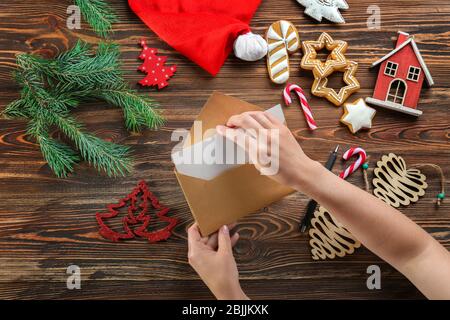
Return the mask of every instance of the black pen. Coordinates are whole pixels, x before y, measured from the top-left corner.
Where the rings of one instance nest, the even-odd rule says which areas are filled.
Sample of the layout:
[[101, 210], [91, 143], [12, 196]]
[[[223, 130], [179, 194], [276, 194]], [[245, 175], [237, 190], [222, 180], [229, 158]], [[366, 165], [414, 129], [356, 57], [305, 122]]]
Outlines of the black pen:
[[[307, 231], [309, 229], [311, 221], [312, 218], [317, 206], [317, 202], [313, 199], [308, 203], [306, 213], [300, 224], [300, 231], [303, 233]], [[325, 166], [329, 171], [331, 171], [337, 158], [337, 153], [339, 149], [339, 144], [332, 153], [331, 153]]]

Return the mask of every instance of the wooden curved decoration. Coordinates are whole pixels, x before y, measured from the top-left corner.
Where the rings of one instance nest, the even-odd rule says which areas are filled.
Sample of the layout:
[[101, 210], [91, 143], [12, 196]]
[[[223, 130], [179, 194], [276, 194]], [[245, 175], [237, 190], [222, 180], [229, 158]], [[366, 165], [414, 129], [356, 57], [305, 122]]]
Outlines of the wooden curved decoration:
[[385, 155], [377, 162], [377, 166], [374, 171], [374, 175], [375, 177], [372, 182], [374, 187], [374, 195], [393, 207], [398, 207], [401, 205], [407, 206], [412, 202], [417, 202], [419, 198], [425, 194], [425, 190], [428, 186], [426, 182], [426, 176], [421, 173], [419, 169], [407, 169], [404, 159], [392, 153]]
[[310, 239], [311, 252], [313, 260], [317, 260], [334, 259], [336, 256], [343, 257], [348, 254], [352, 254], [355, 250], [361, 246], [360, 242], [344, 227], [323, 207], [318, 207], [320, 208], [314, 212], [314, 217], [311, 221], [311, 227], [309, 231]]

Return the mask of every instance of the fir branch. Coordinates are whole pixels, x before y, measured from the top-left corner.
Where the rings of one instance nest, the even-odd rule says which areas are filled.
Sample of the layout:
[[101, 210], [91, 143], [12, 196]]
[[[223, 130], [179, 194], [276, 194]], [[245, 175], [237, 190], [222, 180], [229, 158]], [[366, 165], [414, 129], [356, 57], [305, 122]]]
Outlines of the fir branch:
[[55, 125], [68, 137], [74, 142], [82, 157], [96, 168], [105, 172], [110, 176], [123, 176], [126, 174], [131, 172], [132, 166], [132, 162], [129, 156], [129, 147], [119, 145], [105, 141], [97, 137], [83, 131], [83, 126], [70, 116], [63, 117], [55, 114], [53, 120]]
[[73, 168], [75, 163], [79, 162], [79, 157], [75, 151], [70, 147], [51, 138], [49, 132], [49, 127], [53, 124], [53, 120], [47, 108], [52, 104], [46, 104], [44, 109], [44, 101], [40, 100], [35, 96], [31, 95], [32, 96], [25, 96], [28, 100], [29, 107], [33, 112], [27, 128], [27, 134], [35, 138], [39, 145], [44, 158], [54, 173], [60, 178], [67, 177], [68, 174], [73, 172]]
[[36, 78], [36, 75], [28, 71], [23, 71], [22, 73], [18, 73], [16, 78], [23, 87], [22, 92], [22, 99], [24, 102], [24, 109], [27, 109], [29, 114], [31, 114], [31, 119], [33, 114], [40, 113], [42, 109], [51, 109], [55, 112], [64, 113], [69, 111], [69, 109], [78, 105], [78, 101], [71, 92], [57, 91], [52, 88], [45, 88], [44, 81]]
[[80, 159], [71, 148], [63, 144], [59, 144], [49, 137], [47, 129], [49, 125], [56, 125], [73, 141], [83, 157], [83, 159], [94, 165], [97, 169], [105, 171], [110, 176], [124, 175], [131, 171], [131, 161], [127, 155], [128, 148], [104, 141], [92, 135], [82, 132], [82, 126], [75, 119], [68, 116], [69, 107], [73, 107], [74, 100], [72, 95], [68, 93], [66, 98], [63, 93], [53, 96], [37, 83], [31, 82], [30, 83], [25, 76], [20, 79], [24, 83], [23, 95], [28, 103], [28, 108], [32, 111], [33, 117], [29, 123], [27, 133], [35, 138], [41, 146], [41, 150], [50, 167], [58, 177], [66, 177], [68, 173], [73, 172], [73, 164]]
[[143, 126], [151, 129], [155, 129], [163, 125], [164, 121], [160, 114], [155, 109], [159, 107], [154, 100], [148, 97], [139, 95], [134, 90], [128, 89], [117, 89], [112, 88], [101, 90], [100, 97], [111, 104], [117, 106], [119, 106], [123, 109], [125, 121], [125, 125], [129, 131], [139, 132]]
[[60, 65], [67, 64], [72, 64], [77, 63], [83, 61], [88, 58], [89, 58], [92, 48], [91, 47], [88, 43], [81, 40], [78, 40], [74, 47], [70, 50], [64, 52], [59, 55], [55, 61], [57, 61]]
[[50, 135], [48, 131], [50, 126], [51, 125], [43, 115], [43, 112], [36, 112], [30, 120], [27, 126], [27, 134], [37, 139], [41, 136], [46, 136]]
[[79, 162], [80, 159], [78, 155], [73, 149], [68, 146], [57, 141], [45, 135], [42, 135], [37, 138], [37, 142], [39, 143], [41, 151], [45, 160], [46, 160], [49, 166], [56, 175], [56, 176], [60, 178], [64, 178], [68, 176], [68, 174], [72, 173], [74, 169], [74, 165]]
[[17, 99], [6, 106], [4, 110], [0, 113], [0, 117], [8, 119], [19, 118], [28, 118], [29, 116], [25, 108], [26, 108], [26, 103], [21, 99]]
[[84, 18], [91, 26], [96, 33], [105, 39], [112, 31], [112, 24], [118, 21], [117, 15], [114, 12], [104, 0], [75, 0], [75, 4], [79, 7], [82, 14]]
[[122, 85], [124, 82], [122, 74], [120, 70], [121, 65], [119, 61], [120, 50], [116, 44], [100, 43], [96, 52], [92, 53], [92, 47], [82, 41], [78, 41], [74, 48], [67, 52], [58, 56], [53, 60], [48, 60], [28, 54], [22, 54], [18, 56], [18, 65], [23, 71], [27, 71], [40, 77], [45, 77], [45, 80], [50, 83], [57, 83], [61, 86], [60, 91], [67, 91], [76, 89], [80, 87], [94, 89], [102, 86], [106, 84], [113, 84]]
[[[129, 155], [129, 148], [106, 141], [84, 131], [83, 126], [70, 116], [70, 110], [81, 102], [100, 99], [123, 109], [127, 130], [138, 131], [144, 127], [154, 129], [163, 124], [163, 119], [157, 110], [157, 103], [149, 97], [140, 95], [134, 90], [130, 89], [123, 78], [120, 70], [119, 47], [111, 44], [100, 44], [97, 50], [93, 51], [90, 45], [79, 41], [72, 49], [52, 59], [47, 60], [37, 56], [26, 54], [19, 55], [17, 59], [18, 68], [15, 74], [15, 79], [22, 88], [21, 97], [7, 106], [2, 115], [11, 118], [29, 118], [27, 134], [35, 138], [40, 145], [43, 155], [50, 167], [58, 177], [65, 177], [73, 171], [74, 164], [82, 158], [97, 169], [105, 172], [110, 176], [124, 175], [132, 170], [132, 160]], [[55, 125], [73, 142], [77, 152], [69, 146], [58, 142], [49, 136], [49, 129]]]
[[69, 173], [73, 172], [74, 165], [79, 161], [79, 157], [75, 151], [70, 147], [51, 138], [48, 132], [48, 124], [46, 119], [40, 114], [36, 114], [36, 117], [29, 121], [27, 134], [35, 138], [39, 145], [44, 158], [47, 162], [49, 166], [56, 175], [61, 178], [66, 177]]
[[87, 59], [91, 58], [92, 47], [84, 41], [78, 40], [74, 47], [71, 49], [62, 53], [53, 59], [45, 59], [39, 56], [24, 53], [17, 56], [17, 64], [21, 71], [27, 71], [39, 77], [49, 77], [56, 78], [55, 75], [59, 73], [62, 66], [71, 65], [85, 61]]
[[120, 64], [118, 60], [119, 56], [119, 49], [117, 45], [111, 44], [100, 43], [96, 54], [79, 62], [71, 64], [61, 64], [58, 69], [53, 72], [50, 76], [55, 78], [64, 83], [72, 83], [81, 86], [95, 88], [101, 87], [106, 84], [122, 84], [123, 82], [122, 72], [120, 70]]

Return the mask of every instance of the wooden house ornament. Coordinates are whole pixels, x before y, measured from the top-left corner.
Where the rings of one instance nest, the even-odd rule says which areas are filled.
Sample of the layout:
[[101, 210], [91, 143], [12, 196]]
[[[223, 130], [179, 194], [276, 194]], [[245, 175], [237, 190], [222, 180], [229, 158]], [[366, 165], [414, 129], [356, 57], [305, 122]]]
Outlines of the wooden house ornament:
[[403, 32], [398, 32], [397, 44], [395, 49], [377, 61], [373, 63], [371, 67], [380, 66], [373, 97], [367, 97], [365, 102], [378, 106], [411, 115], [418, 116], [423, 112], [416, 109], [424, 79], [430, 87], [435, 83], [426, 65], [412, 36]]

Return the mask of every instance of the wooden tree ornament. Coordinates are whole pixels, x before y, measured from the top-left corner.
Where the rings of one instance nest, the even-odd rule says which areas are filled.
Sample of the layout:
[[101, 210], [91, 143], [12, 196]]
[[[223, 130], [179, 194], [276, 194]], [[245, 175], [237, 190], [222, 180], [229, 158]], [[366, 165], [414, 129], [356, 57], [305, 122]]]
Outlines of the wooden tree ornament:
[[311, 251], [313, 260], [317, 260], [334, 259], [336, 256], [343, 257], [348, 254], [352, 254], [355, 250], [361, 246], [361, 243], [323, 207], [318, 207], [320, 208], [314, 212], [314, 217], [311, 221], [311, 229], [309, 230]]
[[372, 182], [374, 187], [374, 195], [388, 204], [396, 208], [402, 205], [406, 206], [413, 202], [417, 202], [419, 198], [425, 194], [425, 190], [428, 186], [426, 182], [426, 176], [421, 173], [420, 170], [414, 168], [410, 169], [407, 169], [404, 159], [392, 153], [385, 155], [377, 163], [377, 167], [374, 171], [374, 175], [375, 177]]
[[143, 48], [142, 52], [139, 57], [142, 60], [144, 60], [143, 64], [137, 69], [147, 74], [147, 76], [138, 83], [144, 86], [156, 86], [161, 89], [169, 85], [168, 82], [173, 75], [177, 69], [176, 65], [171, 65], [169, 66], [165, 65], [167, 58], [166, 56], [158, 56], [158, 51], [156, 48], [152, 48], [148, 47], [145, 40], [141, 40], [141, 45]]

